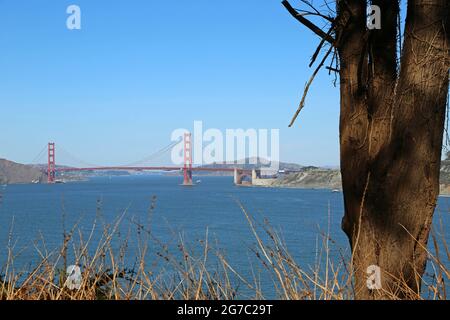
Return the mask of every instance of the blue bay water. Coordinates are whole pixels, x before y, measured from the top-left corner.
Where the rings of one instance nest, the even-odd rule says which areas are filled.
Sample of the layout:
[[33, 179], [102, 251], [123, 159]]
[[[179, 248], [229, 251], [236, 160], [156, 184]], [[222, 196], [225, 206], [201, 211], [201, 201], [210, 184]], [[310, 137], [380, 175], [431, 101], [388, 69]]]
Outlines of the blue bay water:
[[[138, 244], [135, 237], [137, 220], [144, 225], [150, 220], [149, 227], [154, 237], [167, 244], [174, 252], [181, 235], [185, 242], [201, 255], [202, 251], [197, 240], [204, 240], [208, 229], [208, 241], [223, 251], [232, 267], [251, 281], [252, 268], [261, 269], [252, 249], [256, 248], [256, 241], [239, 203], [243, 205], [245, 209], [257, 222], [263, 224], [266, 219], [271, 227], [278, 232], [298, 264], [304, 268], [313, 267], [323, 243], [322, 234], [331, 233], [331, 256], [337, 263], [341, 255], [349, 255], [348, 242], [340, 227], [343, 210], [342, 193], [333, 193], [329, 190], [235, 187], [231, 177], [201, 177], [202, 182], [194, 187], [180, 187], [181, 177], [143, 175], [141, 176], [107, 177], [93, 178], [88, 181], [49, 185], [42, 184], [0, 186], [0, 269], [6, 263], [8, 241], [14, 244], [14, 252], [21, 252], [15, 259], [15, 266], [25, 268], [39, 259], [35, 246], [42, 248], [43, 238], [47, 250], [55, 250], [62, 245], [64, 228], [69, 231], [75, 224], [87, 239], [95, 220], [100, 227], [100, 220], [110, 224], [123, 214], [123, 219], [118, 229], [121, 239], [129, 238], [130, 264], [133, 264], [133, 254], [137, 249]], [[442, 217], [444, 229], [448, 231], [450, 219], [448, 198], [440, 198], [435, 223], [438, 228], [439, 217]], [[97, 228], [92, 239], [91, 248], [95, 247], [101, 236], [101, 228]], [[148, 252], [149, 260], [156, 259], [156, 250]], [[263, 286], [270, 287], [270, 279], [263, 278]], [[260, 229], [263, 239], [270, 241]], [[449, 241], [450, 232], [445, 232]], [[154, 209], [150, 208], [154, 201]]]

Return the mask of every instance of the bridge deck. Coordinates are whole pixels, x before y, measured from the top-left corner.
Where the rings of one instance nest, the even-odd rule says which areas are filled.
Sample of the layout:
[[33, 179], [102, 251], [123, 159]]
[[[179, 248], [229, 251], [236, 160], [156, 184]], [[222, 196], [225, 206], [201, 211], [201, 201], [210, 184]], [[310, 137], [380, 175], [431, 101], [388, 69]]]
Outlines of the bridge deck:
[[[55, 172], [64, 172], [85, 171], [108, 171], [112, 170], [121, 171], [180, 171], [184, 169], [184, 167], [167, 167], [163, 166], [159, 167], [126, 167], [113, 166], [109, 167], [102, 167], [80, 168], [71, 168], [73, 167], [65, 168], [55, 168]], [[192, 171], [220, 172], [234, 172], [235, 168], [216, 168], [196, 167], [192, 167]], [[252, 170], [245, 170], [237, 168], [238, 170], [243, 171], [249, 172]]]

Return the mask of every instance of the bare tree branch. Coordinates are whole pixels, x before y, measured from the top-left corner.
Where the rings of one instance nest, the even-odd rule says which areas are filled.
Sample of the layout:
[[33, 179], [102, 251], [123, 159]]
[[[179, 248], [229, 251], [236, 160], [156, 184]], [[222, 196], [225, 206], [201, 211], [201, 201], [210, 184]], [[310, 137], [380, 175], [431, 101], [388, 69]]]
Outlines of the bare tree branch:
[[[323, 37], [320, 43], [316, 49], [311, 59], [311, 61], [309, 65], [310, 68], [314, 63], [317, 58], [317, 57], [321, 50], [326, 40]], [[331, 35], [331, 33], [334, 29], [335, 25], [334, 22], [333, 22], [328, 32], [326, 33], [329, 35]]]
[[296, 120], [300, 112], [303, 108], [305, 104], [306, 97], [310, 87], [317, 74], [324, 64], [326, 60], [330, 54], [334, 46], [330, 46], [329, 50], [327, 52], [324, 56], [317, 68], [315, 70], [311, 77], [306, 85], [303, 95], [302, 99], [296, 112], [289, 125], [289, 127], [292, 127]]
[[320, 13], [320, 11], [315, 8], [310, 2], [305, 0], [301, 0], [302, 4], [303, 3], [312, 9], [315, 13], [310, 13], [319, 16], [329, 21], [329, 22], [333, 23], [334, 19], [332, 17], [324, 15], [325, 14]]
[[320, 28], [307, 19], [303, 16], [297, 12], [297, 10], [293, 8], [287, 0], [283, 0], [282, 3], [283, 5], [293, 17], [305, 26], [315, 33], [315, 34], [329, 42], [330, 44], [334, 45], [335, 39], [330, 35], [326, 33]]

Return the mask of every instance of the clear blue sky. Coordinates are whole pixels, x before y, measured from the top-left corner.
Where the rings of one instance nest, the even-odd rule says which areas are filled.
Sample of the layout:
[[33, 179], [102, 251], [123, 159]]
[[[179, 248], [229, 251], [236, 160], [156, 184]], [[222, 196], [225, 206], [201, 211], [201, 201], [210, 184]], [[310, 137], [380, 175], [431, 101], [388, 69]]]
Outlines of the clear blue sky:
[[[300, 99], [304, 86], [312, 71], [306, 66], [319, 40], [292, 18], [277, 0], [174, 0], [170, 1], [42, 0], [38, 1], [0, 0], [0, 127], [0, 157], [20, 162], [31, 162], [48, 141], [52, 140], [87, 162], [106, 165], [133, 162], [168, 144], [172, 130], [182, 127], [191, 129], [194, 120], [203, 120], [205, 128], [279, 128], [281, 139], [281, 160], [311, 165], [339, 165], [338, 135], [339, 101], [338, 89], [332, 86], [332, 78], [324, 71], [315, 81], [304, 109], [294, 128], [287, 127]], [[80, 5], [82, 13], [82, 29], [71, 31], [66, 28], [66, 7], [71, 4]]]

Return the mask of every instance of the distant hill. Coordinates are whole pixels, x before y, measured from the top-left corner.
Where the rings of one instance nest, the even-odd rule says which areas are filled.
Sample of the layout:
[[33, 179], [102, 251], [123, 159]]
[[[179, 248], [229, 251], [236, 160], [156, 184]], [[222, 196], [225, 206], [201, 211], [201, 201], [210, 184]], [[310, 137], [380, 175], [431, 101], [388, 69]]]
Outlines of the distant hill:
[[440, 177], [440, 183], [443, 184], [450, 184], [450, 160], [447, 156], [447, 159], [446, 159], [441, 162]]
[[448, 195], [450, 195], [450, 153], [447, 153], [447, 158], [441, 162], [440, 175], [440, 188], [441, 194]]
[[17, 163], [4, 159], [0, 159], [0, 184], [20, 184], [38, 182], [45, 182], [47, 178], [38, 168], [31, 166]]
[[[339, 169], [333, 169], [310, 167], [304, 167], [302, 172], [288, 174], [279, 178], [279, 179], [270, 185], [274, 187], [309, 188], [340, 189], [342, 189], [341, 180], [341, 174]], [[440, 177], [440, 195], [450, 195], [450, 152], [446, 159], [441, 162]]]
[[274, 187], [285, 187], [298, 188], [331, 189], [341, 189], [341, 175], [339, 170], [328, 169], [324, 168], [309, 167], [305, 168], [301, 172], [291, 173], [281, 177], [275, 181], [269, 186]]
[[[267, 162], [267, 160], [259, 158], [247, 158], [241, 161], [216, 163], [200, 166], [202, 168], [238, 168], [246, 170], [258, 169], [270, 166]], [[294, 171], [300, 171], [307, 167], [301, 165], [293, 163], [279, 162], [278, 166], [279, 170]]]

